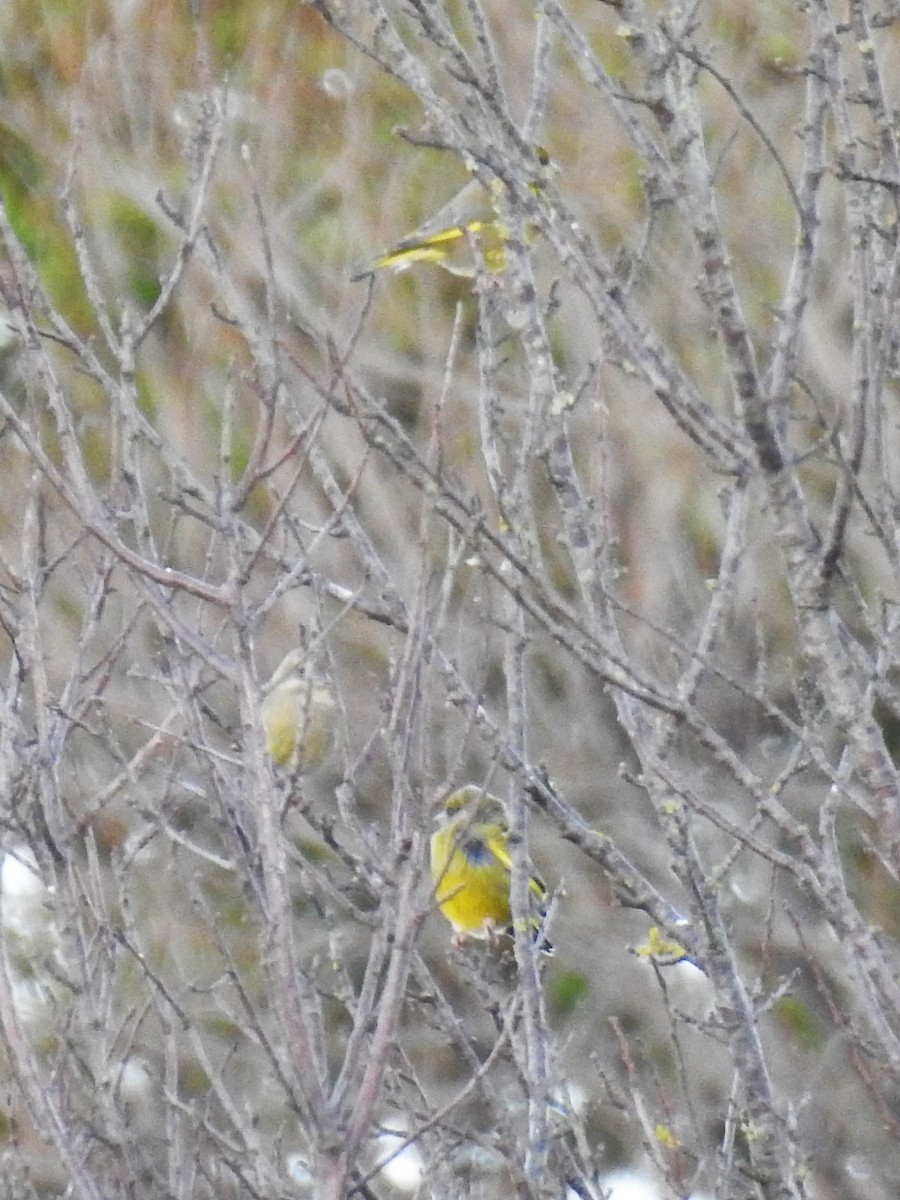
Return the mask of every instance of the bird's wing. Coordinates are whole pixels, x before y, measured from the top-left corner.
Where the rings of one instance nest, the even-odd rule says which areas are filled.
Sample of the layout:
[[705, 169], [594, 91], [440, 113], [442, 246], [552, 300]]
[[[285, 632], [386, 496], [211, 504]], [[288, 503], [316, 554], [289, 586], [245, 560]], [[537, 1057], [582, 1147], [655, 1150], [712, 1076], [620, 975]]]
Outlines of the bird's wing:
[[[511, 872], [512, 866], [506, 829], [496, 826], [484, 826], [479, 828], [479, 835], [483, 837], [495, 859], [507, 870]], [[529, 886], [532, 893], [538, 901], [543, 901], [546, 897], [546, 889], [542, 881], [536, 875], [529, 878]]]
[[497, 824], [493, 825], [485, 825], [478, 827], [478, 835], [483, 838], [495, 859], [510, 872], [512, 866], [508, 846], [506, 830]]
[[435, 240], [446, 234], [449, 237], [458, 236], [473, 225], [478, 225], [483, 221], [493, 219], [493, 212], [488, 194], [479, 181], [473, 179], [462, 188], [456, 195], [415, 230], [405, 236], [400, 244], [416, 243]]

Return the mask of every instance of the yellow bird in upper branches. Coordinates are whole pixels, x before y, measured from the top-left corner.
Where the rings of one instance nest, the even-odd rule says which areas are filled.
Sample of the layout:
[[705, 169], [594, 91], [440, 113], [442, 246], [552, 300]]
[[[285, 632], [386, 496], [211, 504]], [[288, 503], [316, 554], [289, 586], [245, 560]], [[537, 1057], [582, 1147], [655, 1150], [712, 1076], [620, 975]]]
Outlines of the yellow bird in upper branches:
[[266, 737], [268, 752], [276, 766], [293, 771], [311, 772], [326, 760], [333, 746], [336, 717], [336, 704], [331, 688], [311, 672], [309, 654], [305, 649], [297, 648], [288, 653], [264, 686], [260, 714]]
[[[352, 280], [359, 280], [385, 268], [400, 272], [418, 263], [431, 263], [459, 276], [473, 278], [477, 272], [478, 252], [488, 272], [499, 273], [506, 267], [509, 232], [501, 218], [505, 186], [497, 177], [487, 187], [474, 177], [438, 212], [413, 232], [376, 258], [370, 266], [353, 275]], [[549, 180], [556, 174], [557, 169], [544, 147], [534, 146], [533, 176], [528, 186], [534, 196], [540, 196]], [[527, 240], [533, 240], [538, 234], [537, 226], [529, 224], [526, 230]]]
[[446, 205], [424, 224], [374, 260], [371, 266], [353, 275], [353, 281], [365, 278], [376, 270], [389, 269], [400, 272], [417, 263], [433, 263], [453, 274], [471, 278], [476, 274], [476, 262], [473, 248], [476, 238], [480, 246], [485, 266], [491, 271], [498, 272], [504, 269], [507, 232], [498, 218], [489, 193], [479, 181], [473, 179]]
[[[430, 862], [436, 900], [443, 914], [453, 927], [455, 943], [470, 938], [490, 938], [500, 931], [511, 932], [512, 915], [510, 901], [511, 862], [503, 805], [498, 799], [473, 784], [451, 793], [438, 817], [439, 825], [430, 842]], [[536, 915], [528, 922], [537, 938], [547, 899], [546, 887], [535, 875], [528, 881]], [[542, 939], [541, 949], [546, 953], [553, 953], [550, 944]]]

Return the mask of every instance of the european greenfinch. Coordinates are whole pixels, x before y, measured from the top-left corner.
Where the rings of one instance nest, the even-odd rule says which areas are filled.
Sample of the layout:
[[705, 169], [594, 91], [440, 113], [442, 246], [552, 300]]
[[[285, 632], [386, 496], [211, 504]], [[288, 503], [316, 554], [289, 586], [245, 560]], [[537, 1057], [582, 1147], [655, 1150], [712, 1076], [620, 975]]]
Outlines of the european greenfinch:
[[308, 652], [298, 647], [287, 654], [264, 687], [260, 713], [266, 736], [268, 752], [276, 766], [294, 771], [310, 772], [320, 766], [328, 756], [333, 746], [336, 711], [334, 696], [329, 686], [311, 672]]
[[437, 264], [451, 273], [465, 277], [474, 277], [476, 271], [472, 245], [473, 235], [480, 241], [485, 266], [492, 271], [502, 271], [505, 264], [505, 243], [507, 235], [491, 203], [489, 194], [478, 180], [472, 180], [446, 205], [433, 217], [412, 233], [375, 259], [370, 267], [353, 275], [354, 281], [363, 278], [380, 269], [404, 270], [417, 263]]
[[[468, 938], [490, 938], [500, 931], [510, 932], [512, 918], [510, 900], [511, 861], [503, 805], [498, 799], [472, 784], [452, 792], [438, 817], [440, 823], [430, 842], [430, 865], [437, 903], [454, 930], [454, 942], [458, 943]], [[528, 881], [536, 913], [529, 923], [538, 937], [547, 898], [546, 889], [538, 877], [533, 877]], [[542, 938], [541, 950], [550, 954], [553, 948]]]

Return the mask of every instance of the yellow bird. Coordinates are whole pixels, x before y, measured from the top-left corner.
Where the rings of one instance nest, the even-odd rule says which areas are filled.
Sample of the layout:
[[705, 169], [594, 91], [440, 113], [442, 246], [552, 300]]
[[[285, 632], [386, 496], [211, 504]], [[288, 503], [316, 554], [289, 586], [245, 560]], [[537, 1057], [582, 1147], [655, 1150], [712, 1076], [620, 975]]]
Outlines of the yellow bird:
[[[472, 248], [477, 244], [484, 266], [492, 273], [504, 272], [506, 265], [506, 248], [509, 232], [500, 216], [506, 186], [496, 177], [487, 188], [475, 177], [429, 220], [374, 260], [371, 266], [351, 276], [354, 281], [372, 275], [376, 270], [389, 269], [398, 273], [417, 263], [431, 263], [459, 276], [475, 278], [478, 259]], [[528, 187], [535, 196], [540, 196], [548, 183], [558, 172], [544, 146], [534, 146], [534, 175]], [[532, 242], [539, 233], [537, 226], [529, 224], [526, 230], [526, 238]]]
[[[437, 903], [454, 930], [454, 942], [458, 943], [468, 938], [490, 938], [500, 931], [510, 932], [511, 918], [510, 895], [511, 863], [502, 802], [473, 784], [451, 793], [438, 817], [440, 824], [430, 842], [430, 862]], [[537, 936], [547, 897], [546, 889], [538, 877], [531, 877], [529, 884], [536, 913], [530, 922]], [[552, 953], [550, 944], [542, 940], [541, 950]]]
[[312, 772], [325, 761], [332, 749], [336, 719], [336, 704], [330, 687], [311, 673], [308, 651], [297, 648], [287, 654], [264, 687], [260, 713], [266, 735], [268, 752], [276, 766], [294, 771]]
[[375, 259], [371, 266], [353, 275], [353, 281], [365, 278], [376, 270], [389, 269], [400, 272], [417, 263], [433, 263], [456, 275], [472, 278], [476, 273], [475, 257], [472, 252], [473, 239], [479, 240], [485, 265], [491, 271], [498, 272], [504, 270], [506, 231], [499, 220], [487, 191], [478, 180], [472, 180], [446, 205], [422, 226]]

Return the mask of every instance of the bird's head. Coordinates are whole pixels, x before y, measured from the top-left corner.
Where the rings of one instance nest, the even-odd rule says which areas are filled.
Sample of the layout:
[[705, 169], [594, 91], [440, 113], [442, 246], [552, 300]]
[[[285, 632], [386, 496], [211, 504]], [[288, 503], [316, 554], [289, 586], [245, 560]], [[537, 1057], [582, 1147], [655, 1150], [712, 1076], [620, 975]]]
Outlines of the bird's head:
[[442, 823], [451, 822], [461, 825], [467, 825], [490, 818], [495, 819], [504, 812], [501, 802], [477, 785], [467, 785], [449, 794], [445, 799], [442, 807], [438, 814], [438, 818]]

